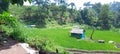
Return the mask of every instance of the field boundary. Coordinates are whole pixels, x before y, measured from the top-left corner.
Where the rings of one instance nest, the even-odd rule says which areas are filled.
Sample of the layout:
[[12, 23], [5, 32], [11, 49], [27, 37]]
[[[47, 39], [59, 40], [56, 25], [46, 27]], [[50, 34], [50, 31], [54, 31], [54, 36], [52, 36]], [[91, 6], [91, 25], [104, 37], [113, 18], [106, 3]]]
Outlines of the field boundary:
[[77, 54], [76, 53], [78, 54], [83, 53], [90, 53], [94, 54], [98, 53], [102, 53], [105, 54], [103, 53], [107, 54], [105, 53], [116, 54], [120, 54], [120, 51], [116, 51], [110, 50], [106, 51], [108, 50], [105, 51], [101, 50], [82, 50], [70, 48], [68, 48], [65, 50], [69, 53]]

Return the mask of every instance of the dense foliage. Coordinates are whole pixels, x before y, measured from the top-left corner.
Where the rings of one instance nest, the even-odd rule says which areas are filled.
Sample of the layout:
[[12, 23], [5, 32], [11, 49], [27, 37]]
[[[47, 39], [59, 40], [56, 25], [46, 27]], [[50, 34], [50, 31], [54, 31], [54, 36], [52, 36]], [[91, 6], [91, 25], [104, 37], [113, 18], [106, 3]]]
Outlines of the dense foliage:
[[1, 14], [0, 15], [0, 25], [6, 25], [10, 27], [14, 27], [13, 28], [17, 26], [17, 18], [14, 17], [10, 15], [10, 13], [5, 12]]
[[8, 10], [9, 4], [16, 4], [21, 6], [25, 3], [24, 2], [28, 1], [31, 2], [31, 0], [0, 0], [0, 13], [4, 13], [3, 12]]
[[[97, 3], [93, 4], [86, 3], [85, 8], [77, 10], [74, 3], [69, 3], [69, 5], [66, 1], [60, 2], [61, 1], [56, 1], [56, 3], [53, 3], [49, 1], [45, 0], [46, 1], [39, 0], [35, 0], [31, 2], [33, 2], [33, 5], [31, 6], [27, 6], [19, 7], [11, 5], [10, 4], [9, 10], [12, 14], [18, 18], [22, 19], [22, 21], [23, 21], [27, 24], [34, 24], [38, 26], [36, 27], [45, 27], [49, 25], [49, 26], [62, 25], [66, 25], [81, 24], [85, 24], [87, 25], [96, 27], [96, 28], [108, 30], [112, 28], [112, 27], [116, 27], [118, 28], [120, 27], [119, 22], [120, 24], [119, 19], [119, 15], [120, 17], [119, 12], [120, 12], [119, 9], [114, 9], [112, 8], [115, 7], [120, 3], [118, 2], [116, 2], [109, 4], [102, 5], [101, 3]], [[39, 2], [43, 1], [42, 2], [42, 3]], [[118, 8], [120, 6], [116, 7]], [[36, 6], [37, 5], [39, 6]], [[17, 9], [14, 9], [15, 8]]]

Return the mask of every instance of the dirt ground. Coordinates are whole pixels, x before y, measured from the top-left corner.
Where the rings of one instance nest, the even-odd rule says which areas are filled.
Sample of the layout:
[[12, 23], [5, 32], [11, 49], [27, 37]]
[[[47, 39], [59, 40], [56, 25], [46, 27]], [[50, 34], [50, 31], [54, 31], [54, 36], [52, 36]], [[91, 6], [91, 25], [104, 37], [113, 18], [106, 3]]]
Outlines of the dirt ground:
[[10, 38], [8, 38], [4, 43], [0, 44], [0, 54], [28, 54], [25, 50], [25, 49], [21, 47], [18, 43], [19, 42], [17, 42], [14, 40]]
[[120, 52], [116, 52], [104, 51], [91, 51], [83, 50], [71, 49], [67, 49], [68, 52], [74, 54], [120, 54]]

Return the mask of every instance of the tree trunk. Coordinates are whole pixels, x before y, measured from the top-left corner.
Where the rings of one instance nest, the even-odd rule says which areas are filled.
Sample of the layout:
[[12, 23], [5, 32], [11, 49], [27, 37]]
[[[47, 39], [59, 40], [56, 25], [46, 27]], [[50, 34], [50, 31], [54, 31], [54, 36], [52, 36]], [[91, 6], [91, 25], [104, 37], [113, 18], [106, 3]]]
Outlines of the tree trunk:
[[90, 39], [93, 40], [94, 28], [93, 29], [93, 30], [91, 34]]

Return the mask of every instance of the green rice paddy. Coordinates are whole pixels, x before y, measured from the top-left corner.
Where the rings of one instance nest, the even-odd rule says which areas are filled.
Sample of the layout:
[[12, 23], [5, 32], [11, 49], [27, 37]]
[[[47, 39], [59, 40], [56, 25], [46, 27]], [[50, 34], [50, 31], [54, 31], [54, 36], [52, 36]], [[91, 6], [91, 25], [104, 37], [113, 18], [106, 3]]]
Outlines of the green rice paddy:
[[[94, 40], [101, 40], [99, 39], [105, 40], [105, 43], [101, 43], [90, 41], [91, 40], [77, 39], [75, 38], [70, 36], [70, 29], [56, 28], [49, 28], [51, 29], [47, 28], [43, 29], [34, 28], [32, 29], [28, 29], [30, 30], [26, 33], [29, 37], [34, 38], [35, 37], [42, 38], [46, 38], [50, 40], [56, 44], [57, 45], [61, 46], [65, 48], [73, 48], [85, 50], [108, 50], [119, 51], [120, 49], [120, 48], [118, 48], [113, 44], [109, 44], [108, 41], [110, 40], [114, 41], [118, 43], [120, 43], [120, 33], [115, 32], [111, 31], [107, 31], [95, 30], [93, 37]], [[92, 31], [93, 30], [88, 30], [90, 29], [86, 30], [85, 35], [85, 37], [89, 38]]]

